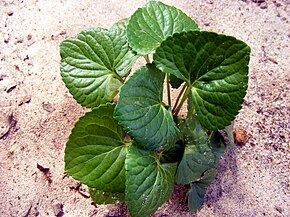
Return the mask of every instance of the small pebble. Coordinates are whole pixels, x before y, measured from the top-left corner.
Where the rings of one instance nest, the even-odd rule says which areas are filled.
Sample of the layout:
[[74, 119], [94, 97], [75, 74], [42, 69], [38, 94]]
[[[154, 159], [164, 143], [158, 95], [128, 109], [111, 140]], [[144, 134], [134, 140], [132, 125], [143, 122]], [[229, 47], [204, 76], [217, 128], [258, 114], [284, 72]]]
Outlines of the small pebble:
[[59, 204], [54, 205], [53, 208], [54, 213], [56, 217], [62, 217], [64, 215], [63, 208], [63, 204], [57, 203]]
[[247, 142], [248, 138], [247, 131], [243, 129], [239, 129], [233, 132], [234, 138], [235, 143], [239, 145], [243, 145]]
[[49, 102], [43, 102], [42, 105], [43, 109], [46, 111], [51, 113], [52, 112], [55, 110]]
[[27, 40], [31, 40], [32, 39], [32, 35], [30, 34], [27, 35]]
[[7, 10], [7, 15], [10, 16], [14, 15], [13, 14], [13, 11], [9, 10], [8, 12]]

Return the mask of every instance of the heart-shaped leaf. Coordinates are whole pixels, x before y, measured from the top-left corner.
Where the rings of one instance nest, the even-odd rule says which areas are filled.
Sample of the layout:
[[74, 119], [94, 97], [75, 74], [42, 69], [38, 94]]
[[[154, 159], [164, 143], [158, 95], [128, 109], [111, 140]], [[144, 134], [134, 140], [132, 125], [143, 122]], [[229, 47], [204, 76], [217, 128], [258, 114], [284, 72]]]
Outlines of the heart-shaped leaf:
[[131, 17], [128, 26], [127, 34], [129, 43], [132, 48], [140, 55], [146, 55], [150, 53], [159, 46], [161, 42], [165, 40], [167, 37], [179, 32], [193, 30], [198, 30], [198, 28], [194, 21], [181, 11], [172, 6], [169, 6], [160, 2], [150, 1], [143, 8], [139, 8]]
[[105, 104], [107, 105], [102, 105], [88, 113], [84, 116], [80, 118], [73, 129], [65, 148], [65, 169], [66, 173], [83, 183], [97, 190], [101, 190], [105, 192], [124, 192], [125, 188], [125, 169], [124, 165], [126, 156], [126, 150], [127, 144], [123, 141], [124, 133], [122, 129], [113, 118], [113, 113], [115, 108], [115, 104]]
[[64, 82], [73, 96], [81, 105], [92, 108], [104, 103], [111, 101], [118, 91], [123, 82], [122, 78], [127, 75], [135, 62], [137, 58], [136, 54], [129, 48], [126, 35], [126, 21], [123, 21], [116, 24], [110, 29], [94, 28], [83, 31], [74, 38], [70, 38], [63, 41], [60, 46], [61, 64], [61, 74]]
[[118, 193], [106, 192], [99, 190], [95, 190], [97, 189], [90, 188], [89, 191], [91, 197], [93, 201], [97, 204], [115, 204], [120, 203], [125, 201], [125, 193]]
[[248, 68], [250, 49], [245, 43], [232, 37], [209, 32], [190, 31], [176, 34], [162, 43], [154, 55], [154, 61], [159, 69], [167, 73], [171, 73], [188, 84], [198, 119], [205, 128], [211, 130], [215, 130], [222, 129], [231, 124], [240, 109], [247, 89], [248, 75]]
[[115, 112], [115, 117], [123, 127], [134, 139], [138, 144], [148, 149], [154, 150], [159, 149], [164, 149], [168, 148], [175, 143], [178, 137], [179, 131], [174, 122], [171, 112], [165, 108], [162, 102], [163, 92], [164, 73], [160, 72], [155, 66], [149, 64], [136, 71], [121, 88], [119, 100]]
[[128, 208], [132, 217], [144, 217], [149, 215], [157, 210], [164, 202], [170, 198], [173, 189], [174, 181], [174, 175], [176, 168], [176, 163], [160, 163], [160, 155], [157, 153], [152, 151], [144, 150], [134, 146], [134, 144], [129, 147], [127, 156], [126, 161], [126, 200]]

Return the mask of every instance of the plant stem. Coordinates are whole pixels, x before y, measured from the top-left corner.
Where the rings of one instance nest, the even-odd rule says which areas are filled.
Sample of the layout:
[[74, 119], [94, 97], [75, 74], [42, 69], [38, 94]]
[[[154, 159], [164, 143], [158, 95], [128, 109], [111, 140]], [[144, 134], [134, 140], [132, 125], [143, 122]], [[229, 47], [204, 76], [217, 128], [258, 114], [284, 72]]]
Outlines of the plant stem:
[[169, 79], [169, 75], [167, 72], [166, 77], [167, 90], [168, 100], [168, 104], [171, 110], [171, 102], [170, 87]]
[[191, 89], [189, 85], [186, 85], [186, 89], [187, 88], [184, 94], [183, 95], [183, 96], [180, 103], [179, 104], [174, 112], [175, 115], [179, 115], [178, 114], [182, 106], [187, 98], [189, 93], [190, 93]]
[[180, 92], [179, 93], [179, 94], [177, 98], [174, 106], [172, 110], [174, 111], [176, 108], [181, 97], [185, 90], [187, 86], [188, 85], [184, 84]]
[[145, 59], [147, 63], [150, 63], [149, 55], [144, 56]]

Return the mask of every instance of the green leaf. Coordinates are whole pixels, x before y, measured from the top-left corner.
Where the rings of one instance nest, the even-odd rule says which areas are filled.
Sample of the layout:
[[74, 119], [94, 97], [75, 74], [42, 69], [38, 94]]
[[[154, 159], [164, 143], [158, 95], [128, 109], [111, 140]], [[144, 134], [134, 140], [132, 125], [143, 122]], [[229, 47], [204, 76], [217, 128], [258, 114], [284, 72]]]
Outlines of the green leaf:
[[205, 171], [209, 169], [214, 167], [215, 163], [215, 157], [208, 145], [206, 143], [202, 145], [188, 144], [185, 148], [184, 155], [179, 165], [176, 173], [176, 177], [175, 179], [177, 183], [182, 184], [189, 184], [199, 179]]
[[128, 39], [130, 45], [138, 54], [142, 55], [146, 55], [150, 53], [160, 45], [167, 37], [179, 32], [193, 30], [198, 30], [198, 28], [194, 21], [181, 11], [172, 6], [169, 6], [160, 2], [150, 1], [143, 8], [139, 8], [131, 17], [129, 21], [127, 33]]
[[202, 205], [204, 201], [204, 198], [206, 193], [207, 187], [211, 184], [215, 177], [215, 169], [211, 169], [207, 171], [206, 171], [203, 177], [197, 182], [192, 183], [191, 188], [187, 194], [188, 200], [188, 206], [191, 212], [194, 212], [199, 209]]
[[92, 188], [93, 188], [107, 192], [124, 192], [125, 188], [125, 170], [124, 166], [126, 155], [126, 145], [123, 139], [124, 137], [124, 133], [122, 129], [112, 117], [115, 108], [115, 104], [105, 104], [107, 105], [102, 105], [88, 113], [84, 116], [80, 118], [73, 129], [65, 148], [65, 171], [69, 175]]
[[92, 199], [96, 204], [115, 204], [120, 203], [125, 201], [125, 193], [118, 193], [106, 192], [99, 190], [97, 190], [93, 188], [89, 188], [89, 192]]
[[126, 161], [126, 200], [129, 211], [132, 217], [144, 217], [149, 215], [157, 210], [164, 202], [170, 198], [173, 189], [174, 183], [174, 175], [176, 168], [176, 163], [160, 163], [158, 153], [146, 150], [144, 150], [134, 146], [134, 144], [129, 147], [127, 156]]
[[[195, 181], [200, 178], [205, 171], [211, 168], [215, 168], [215, 156], [212, 151], [208, 144], [208, 136], [206, 131], [204, 131], [197, 119], [192, 115], [188, 113], [187, 119], [180, 126], [182, 138], [187, 144], [185, 147], [183, 158], [178, 166], [175, 179], [177, 183], [184, 184], [189, 184]], [[188, 105], [189, 111], [191, 110], [190, 105]]]
[[204, 201], [204, 199], [206, 192], [206, 188], [205, 188], [201, 186], [196, 183], [193, 183], [191, 186], [191, 188], [187, 194], [188, 194], [188, 207], [191, 212], [194, 212], [198, 210], [202, 205]]
[[174, 122], [171, 112], [165, 108], [162, 102], [163, 92], [164, 73], [160, 72], [155, 66], [149, 64], [136, 71], [121, 88], [120, 96], [115, 113], [115, 117], [123, 127], [134, 139], [141, 146], [151, 150], [160, 149], [158, 150], [166, 149], [173, 145], [176, 141], [178, 137], [179, 131]]
[[111, 101], [117, 93], [123, 81], [123, 77], [127, 76], [137, 58], [136, 54], [129, 48], [126, 35], [126, 25], [125, 20], [116, 24], [110, 29], [95, 28], [84, 30], [74, 38], [70, 38], [63, 41], [60, 46], [61, 64], [60, 71], [65, 84], [77, 102], [84, 106], [92, 108], [104, 103]]
[[248, 68], [250, 49], [245, 43], [232, 37], [209, 32], [190, 31], [176, 34], [166, 39], [155, 52], [154, 57], [154, 61], [159, 69], [167, 73], [172, 74], [186, 82], [189, 86], [198, 120], [206, 129], [213, 130], [223, 129], [231, 123], [240, 110], [247, 89], [248, 75]]

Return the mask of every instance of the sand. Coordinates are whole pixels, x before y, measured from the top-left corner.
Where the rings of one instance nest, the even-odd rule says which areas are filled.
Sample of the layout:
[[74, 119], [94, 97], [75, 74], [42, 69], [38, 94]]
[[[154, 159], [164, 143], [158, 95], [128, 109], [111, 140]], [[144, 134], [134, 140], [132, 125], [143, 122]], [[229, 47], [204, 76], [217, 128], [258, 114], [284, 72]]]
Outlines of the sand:
[[[76, 181], [64, 174], [64, 145], [74, 124], [87, 110], [78, 105], [69, 93], [61, 79], [59, 71], [59, 43], [68, 37], [72, 37], [85, 28], [96, 27], [109, 27], [118, 20], [128, 17], [139, 7], [145, 4], [146, 0], [111, 0], [107, 1], [93, 0], [13, 0], [1, 0], [0, 5], [0, 150], [0, 217], [37, 216], [66, 216], [70, 217], [95, 216], [129, 216], [125, 205], [94, 205], [87, 195], [87, 189]], [[181, 9], [197, 22], [201, 30], [213, 31], [234, 36], [246, 42], [252, 49], [249, 74], [249, 86], [244, 105], [235, 123], [235, 129], [245, 129], [249, 138], [245, 144], [227, 151], [220, 162], [216, 179], [208, 189], [204, 206], [196, 213], [190, 214], [184, 201], [185, 189], [179, 186], [175, 187], [173, 197], [161, 207], [153, 216], [241, 216], [245, 217], [276, 216], [290, 216], [290, 190], [289, 186], [290, 168], [289, 140], [290, 132], [290, 64], [290, 29], [289, 20], [290, 2], [286, 0], [267, 1], [239, 0], [234, 1], [220, 0], [184, 0], [178, 1], [168, 0], [164, 1]]]

